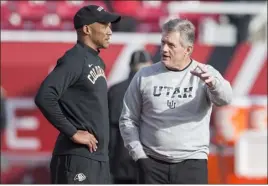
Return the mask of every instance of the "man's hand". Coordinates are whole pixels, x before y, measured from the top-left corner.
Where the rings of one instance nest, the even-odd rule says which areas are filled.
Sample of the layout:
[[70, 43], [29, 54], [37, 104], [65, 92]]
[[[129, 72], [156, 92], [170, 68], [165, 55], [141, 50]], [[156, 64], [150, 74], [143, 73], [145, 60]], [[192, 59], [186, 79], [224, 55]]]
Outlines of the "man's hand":
[[210, 88], [213, 87], [214, 87], [214, 86], [216, 82], [216, 81], [213, 75], [211, 74], [210, 73], [208, 70], [206, 65], [197, 65], [197, 67], [193, 70], [190, 72], [194, 75], [198, 77], [204, 81]]
[[90, 152], [96, 151], [97, 147], [97, 144], [98, 142], [94, 136], [87, 131], [78, 130], [72, 137], [71, 139], [76, 143], [81, 144], [87, 145], [89, 148]]

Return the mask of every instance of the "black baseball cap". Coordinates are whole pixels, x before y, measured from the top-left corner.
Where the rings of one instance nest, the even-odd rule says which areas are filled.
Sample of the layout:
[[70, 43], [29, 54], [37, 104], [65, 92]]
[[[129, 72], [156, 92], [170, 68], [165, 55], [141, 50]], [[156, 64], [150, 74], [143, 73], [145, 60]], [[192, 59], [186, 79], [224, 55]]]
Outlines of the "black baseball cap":
[[138, 51], [134, 51], [131, 56], [130, 65], [131, 66], [138, 65], [136, 64], [144, 63], [148, 62], [152, 60], [150, 55], [147, 51], [143, 50], [136, 50]]
[[80, 9], [75, 15], [73, 20], [74, 24], [74, 28], [77, 29], [83, 27], [84, 25], [88, 25], [96, 22], [105, 23], [115, 23], [120, 21], [122, 17], [116, 14], [105, 11], [103, 7], [95, 5], [88, 5], [90, 6], [85, 6]]

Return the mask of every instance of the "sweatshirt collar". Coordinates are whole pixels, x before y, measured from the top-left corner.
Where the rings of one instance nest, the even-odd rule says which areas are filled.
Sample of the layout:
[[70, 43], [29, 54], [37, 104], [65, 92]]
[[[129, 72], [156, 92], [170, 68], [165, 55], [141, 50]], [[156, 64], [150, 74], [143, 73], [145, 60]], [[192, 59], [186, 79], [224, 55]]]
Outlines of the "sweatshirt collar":
[[85, 49], [92, 54], [97, 56], [100, 52], [100, 51], [98, 48], [97, 51], [90, 47], [80, 41], [77, 40], [77, 44], [81, 46], [81, 47]]
[[180, 70], [176, 69], [172, 69], [167, 67], [163, 64], [163, 66], [164, 66], [166, 70], [170, 71], [179, 72], [186, 70], [190, 65], [191, 67], [192, 61], [193, 63], [192, 57], [190, 62], [185, 68]]

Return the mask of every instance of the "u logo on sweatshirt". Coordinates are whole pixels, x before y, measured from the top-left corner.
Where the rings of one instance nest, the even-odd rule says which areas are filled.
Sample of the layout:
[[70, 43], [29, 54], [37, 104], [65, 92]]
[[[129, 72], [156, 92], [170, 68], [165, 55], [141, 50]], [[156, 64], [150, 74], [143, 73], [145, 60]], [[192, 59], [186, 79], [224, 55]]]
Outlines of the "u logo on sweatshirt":
[[172, 100], [173, 101], [167, 100], [167, 105], [170, 109], [174, 109], [176, 105], [176, 102]]

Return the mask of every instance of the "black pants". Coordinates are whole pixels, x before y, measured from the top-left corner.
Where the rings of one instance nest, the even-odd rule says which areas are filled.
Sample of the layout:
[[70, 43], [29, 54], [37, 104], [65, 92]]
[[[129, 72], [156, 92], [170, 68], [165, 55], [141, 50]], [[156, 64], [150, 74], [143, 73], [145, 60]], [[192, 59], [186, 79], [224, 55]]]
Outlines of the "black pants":
[[51, 183], [54, 184], [110, 184], [110, 182], [109, 162], [102, 162], [75, 155], [64, 155], [60, 156], [53, 156], [50, 165], [51, 179]]
[[137, 181], [136, 180], [128, 179], [114, 179], [114, 184], [137, 184]]
[[150, 158], [142, 159], [138, 160], [139, 178], [139, 184], [208, 184], [207, 160], [203, 159], [198, 160], [192, 159], [186, 160], [182, 162], [178, 163], [169, 163], [157, 160]]

